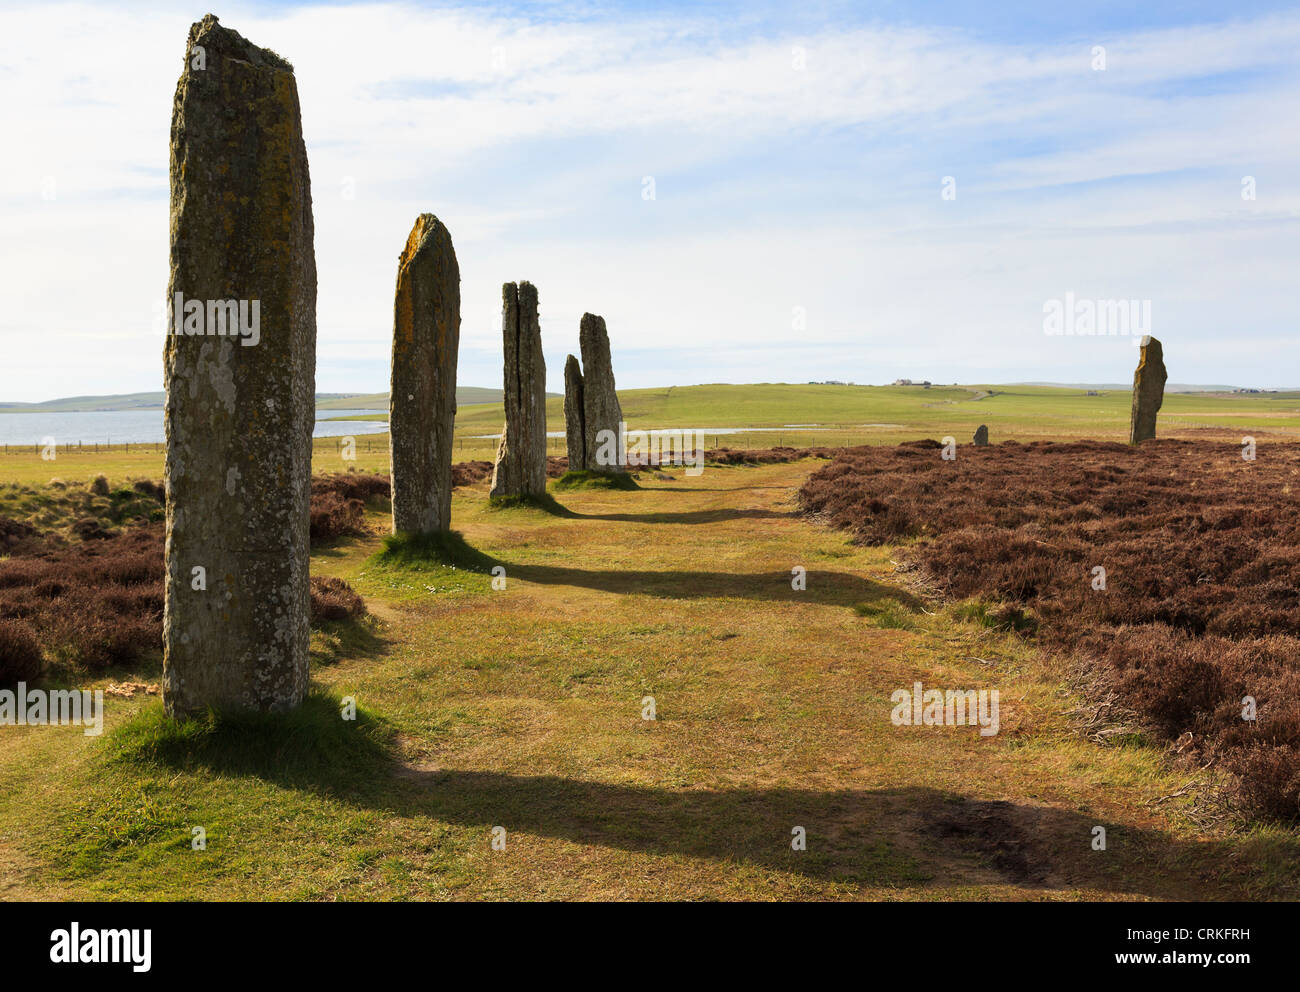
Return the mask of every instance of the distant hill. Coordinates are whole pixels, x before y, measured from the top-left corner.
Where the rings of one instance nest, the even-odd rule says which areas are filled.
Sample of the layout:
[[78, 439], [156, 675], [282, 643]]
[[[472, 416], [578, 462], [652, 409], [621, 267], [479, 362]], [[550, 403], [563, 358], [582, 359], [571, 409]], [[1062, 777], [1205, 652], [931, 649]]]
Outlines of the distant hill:
[[[919, 438], [969, 437], [979, 424], [987, 425], [996, 440], [1075, 436], [1118, 440], [1127, 438], [1131, 411], [1130, 387], [1097, 389], [1100, 395], [1088, 397], [1086, 388], [993, 385], [869, 386], [861, 385], [768, 383], [764, 384], [720, 384], [618, 390], [621, 409], [630, 429], [694, 428], [709, 435], [722, 429], [767, 430], [774, 444], [833, 444], [896, 441]], [[1284, 394], [1220, 394], [1196, 392], [1167, 394], [1159, 417], [1164, 431], [1220, 425], [1234, 430], [1247, 427], [1300, 435], [1300, 414], [1295, 399]], [[495, 436], [500, 431], [503, 415], [501, 404], [483, 404], [458, 411], [455, 432], [466, 439]], [[558, 431], [564, 420], [562, 397], [547, 400], [547, 427]], [[1269, 418], [1253, 424], [1249, 418], [1256, 412]]]
[[[1099, 390], [1132, 390], [1132, 381], [1125, 383], [1097, 384], [1089, 383], [1031, 382], [1012, 383], [1008, 385]], [[1166, 393], [1230, 393], [1238, 387], [1223, 385], [1199, 385], [1168, 383], [1165, 388]]]
[[[1004, 391], [1019, 388], [1081, 393], [1090, 389], [1119, 397], [1126, 411], [1131, 384], [1096, 384], [1028, 383], [955, 386], [935, 383], [928, 389], [917, 386], [876, 386], [837, 384], [759, 384], [740, 385], [718, 384], [618, 391], [629, 423], [644, 416], [657, 421], [656, 426], [690, 425], [781, 424], [793, 421], [848, 422], [889, 418], [915, 406], [927, 407], [946, 402], [982, 399], [990, 389], [1008, 399]], [[0, 403], [0, 413], [49, 412], [84, 412], [162, 409], [164, 402], [163, 391], [141, 393], [60, 398], [39, 403]], [[466, 386], [457, 388], [458, 426], [480, 419], [500, 429], [502, 389]], [[318, 393], [316, 397], [319, 410], [363, 410], [387, 413], [389, 406], [388, 392], [378, 393]], [[1234, 396], [1230, 386], [1170, 384], [1165, 392], [1207, 398], [1215, 394]], [[1270, 401], [1300, 399], [1296, 390], [1281, 390], [1262, 394], [1234, 394]], [[548, 402], [549, 415], [562, 420], [562, 403]], [[547, 392], [548, 401], [562, 401], [562, 394]], [[904, 401], [899, 409], [892, 408], [894, 399]]]
[[[324, 410], [337, 409], [359, 409], [388, 411], [389, 407], [389, 392], [367, 394], [317, 394], [317, 407]], [[456, 398], [458, 407], [480, 404], [501, 404], [503, 400], [503, 390], [498, 388], [476, 387], [465, 386], [457, 388]], [[547, 397], [557, 397], [563, 394], [547, 392]]]
[[69, 397], [36, 403], [8, 402], [0, 403], [0, 413], [110, 411], [157, 408], [162, 409], [164, 393], [159, 391], [127, 394]]
[[[163, 409], [166, 394], [161, 391], [139, 393], [68, 397], [33, 403], [13, 402], [0, 402], [0, 413], [51, 412], [88, 412]], [[317, 407], [325, 410], [342, 409], [389, 410], [388, 392], [366, 394], [316, 393]], [[457, 406], [465, 406], [484, 403], [502, 403], [502, 389], [466, 386], [457, 388]]]

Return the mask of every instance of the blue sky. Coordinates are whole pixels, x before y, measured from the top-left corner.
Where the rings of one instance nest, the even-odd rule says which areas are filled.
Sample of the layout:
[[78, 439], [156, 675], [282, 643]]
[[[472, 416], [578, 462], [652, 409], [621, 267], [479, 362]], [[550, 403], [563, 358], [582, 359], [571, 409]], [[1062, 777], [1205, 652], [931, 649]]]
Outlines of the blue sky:
[[[1044, 306], [1063, 298], [1148, 300], [1173, 381], [1300, 387], [1300, 292], [1300, 10], [1280, 4], [956, 4], [234, 4], [214, 9], [223, 22], [295, 63], [312, 174], [319, 284], [318, 389], [366, 392], [386, 388], [396, 257], [417, 214], [435, 212], [450, 228], [462, 270], [462, 384], [500, 382], [500, 283], [527, 278], [538, 286], [551, 389], [561, 389], [564, 354], [577, 349], [578, 318], [586, 309], [607, 317], [620, 387], [727, 381], [1127, 381], [1137, 352], [1130, 337], [1056, 337], [1043, 333]], [[167, 134], [188, 24], [206, 11], [161, 4], [41, 4], [0, 6], [0, 127], [8, 140], [0, 163], [2, 400], [160, 388], [161, 310], [167, 275]]]

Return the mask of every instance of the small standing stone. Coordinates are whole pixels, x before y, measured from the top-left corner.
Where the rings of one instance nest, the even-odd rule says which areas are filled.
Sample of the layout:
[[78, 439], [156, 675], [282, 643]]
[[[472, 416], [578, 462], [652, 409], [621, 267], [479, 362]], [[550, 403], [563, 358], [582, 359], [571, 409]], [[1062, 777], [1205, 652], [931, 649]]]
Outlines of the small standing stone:
[[587, 469], [606, 472], [625, 472], [622, 431], [622, 411], [616, 392], [608, 334], [603, 317], [586, 313], [580, 321], [580, 339], [583, 379], [583, 427]]
[[316, 273], [309, 175], [294, 70], [282, 57], [252, 44], [208, 15], [190, 28], [185, 64], [174, 97], [170, 142], [170, 300], [174, 324], [165, 344], [167, 533], [162, 686], [166, 711], [174, 717], [217, 708], [286, 711], [300, 704], [307, 690], [309, 657], [309, 493], [315, 401]]
[[538, 498], [545, 495], [547, 462], [546, 447], [545, 364], [541, 346], [537, 291], [531, 283], [503, 284], [503, 320], [505, 424], [496, 456], [490, 492], [491, 497], [519, 496]]
[[988, 429], [986, 425], [980, 425], [977, 429], [974, 435], [974, 446], [987, 446], [989, 442], [988, 437]]
[[569, 471], [581, 471], [587, 468], [585, 443], [584, 414], [584, 382], [578, 359], [572, 355], [567, 355], [565, 367], [565, 400], [564, 405], [568, 461]]
[[449, 531], [452, 482], [451, 474], [460, 316], [459, 269], [449, 233], [433, 214], [419, 215], [399, 259], [395, 298], [390, 403], [392, 515], [394, 532], [436, 533]]
[[1155, 338], [1148, 335], [1142, 338], [1139, 364], [1135, 372], [1132, 399], [1130, 443], [1135, 444], [1155, 437], [1157, 414], [1162, 404], [1164, 387], [1167, 380], [1167, 373], [1163, 360], [1162, 344]]

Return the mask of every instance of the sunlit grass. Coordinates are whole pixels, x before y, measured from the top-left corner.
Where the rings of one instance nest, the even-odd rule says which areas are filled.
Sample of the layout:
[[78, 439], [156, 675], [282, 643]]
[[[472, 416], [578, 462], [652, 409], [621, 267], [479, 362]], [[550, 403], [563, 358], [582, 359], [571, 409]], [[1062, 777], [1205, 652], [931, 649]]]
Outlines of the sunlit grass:
[[[5, 897], [253, 899], [623, 899], [1296, 898], [1295, 831], [1198, 828], [1186, 796], [1155, 804], [1188, 783], [1157, 747], [1138, 740], [1103, 748], [1077, 733], [1067, 672], [1025, 637], [984, 621], [997, 610], [948, 611], [905, 590], [885, 548], [865, 548], [790, 512], [793, 492], [818, 462], [718, 469], [628, 492], [581, 488], [565, 495], [566, 515], [489, 507], [485, 483], [455, 494], [452, 535], [350, 538], [313, 554], [313, 573], [343, 577], [365, 596], [372, 618], [359, 628], [317, 630], [309, 704], [292, 715], [166, 720], [156, 698], [110, 699], [102, 739], [59, 728], [0, 728], [0, 865]], [[967, 729], [892, 726], [890, 693], [918, 682], [940, 688], [999, 688], [1003, 701], [1000, 735], [985, 739]], [[1009, 843], [1055, 874], [1042, 884], [1007, 872], [992, 855]], [[1000, 840], [935, 828], [945, 822], [981, 823], [990, 802], [1009, 804]], [[1087, 845], [1091, 824], [1106, 823], [1115, 844], [1103, 859]], [[808, 851], [790, 849], [792, 827], [807, 829]], [[791, 568], [806, 566], [808, 589], [791, 589]], [[492, 851], [493, 827], [507, 830], [507, 851]], [[347, 697], [358, 705], [357, 721], [341, 719]], [[207, 848], [195, 850], [193, 828], [203, 827]], [[645, 697], [654, 697], [655, 720], [644, 719]]]

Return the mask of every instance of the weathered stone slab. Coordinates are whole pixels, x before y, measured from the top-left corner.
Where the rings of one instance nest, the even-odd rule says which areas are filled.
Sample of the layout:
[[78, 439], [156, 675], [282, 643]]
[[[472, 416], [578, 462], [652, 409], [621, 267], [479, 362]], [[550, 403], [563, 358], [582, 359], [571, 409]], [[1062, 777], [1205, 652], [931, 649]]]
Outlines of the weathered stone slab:
[[537, 291], [529, 282], [503, 284], [503, 322], [505, 423], [495, 462], [490, 496], [545, 496], [546, 476], [545, 364], [541, 346]]
[[167, 711], [174, 716], [214, 707], [286, 711], [302, 701], [308, 686], [308, 509], [315, 384], [316, 275], [309, 175], [293, 69], [275, 53], [256, 47], [209, 15], [190, 29], [186, 61], [174, 98], [170, 151], [171, 235], [169, 300], [175, 312], [165, 349], [167, 523], [163, 693]]
[[449, 531], [452, 482], [453, 435], [460, 318], [459, 269], [449, 232], [434, 215], [426, 213], [418, 217], [399, 260], [394, 309], [394, 332], [391, 373], [390, 412], [392, 513], [394, 532], [436, 533]]
[[1162, 344], [1156, 339], [1148, 334], [1142, 338], [1139, 363], [1135, 372], [1132, 398], [1130, 443], [1136, 444], [1155, 437], [1157, 414], [1162, 404], [1164, 387], [1167, 380], [1167, 373], [1163, 360]]
[[975, 446], [986, 446], [989, 444], [988, 435], [988, 429], [986, 425], [980, 425], [977, 429], [974, 435], [973, 441]]
[[621, 406], [617, 397], [608, 336], [604, 318], [586, 312], [580, 321], [580, 344], [582, 357], [584, 418], [583, 423], [587, 469], [605, 472], [624, 472]]
[[565, 415], [568, 464], [569, 471], [580, 471], [587, 469], [585, 442], [584, 419], [584, 382], [578, 359], [572, 355], [567, 355], [565, 367], [565, 396], [564, 409]]

